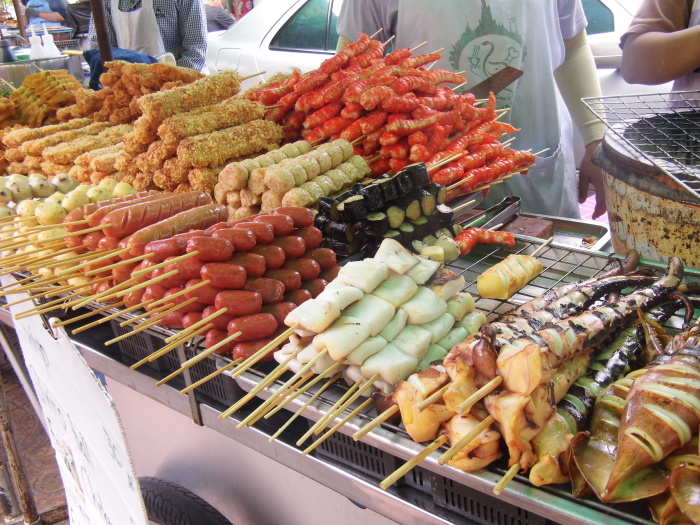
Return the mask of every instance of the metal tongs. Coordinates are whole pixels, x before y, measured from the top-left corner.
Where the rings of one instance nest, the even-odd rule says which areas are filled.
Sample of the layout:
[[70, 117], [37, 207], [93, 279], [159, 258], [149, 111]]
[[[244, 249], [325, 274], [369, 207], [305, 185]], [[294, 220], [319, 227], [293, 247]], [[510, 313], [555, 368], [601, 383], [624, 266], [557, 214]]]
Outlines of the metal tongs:
[[470, 217], [459, 223], [464, 229], [475, 227], [486, 229], [499, 228], [519, 215], [521, 211], [521, 198], [513, 195], [505, 198], [499, 203], [484, 211]]

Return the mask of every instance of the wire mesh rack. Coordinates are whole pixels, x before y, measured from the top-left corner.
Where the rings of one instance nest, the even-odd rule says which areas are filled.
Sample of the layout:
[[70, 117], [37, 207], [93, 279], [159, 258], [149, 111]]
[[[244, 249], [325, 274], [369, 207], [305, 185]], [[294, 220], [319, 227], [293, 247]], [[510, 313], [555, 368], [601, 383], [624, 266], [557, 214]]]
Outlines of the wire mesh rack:
[[[506, 301], [477, 298], [476, 309], [484, 314], [490, 322], [500, 315], [565, 283], [584, 280], [594, 277], [616, 264], [615, 257], [608, 257], [604, 254], [583, 249], [573, 249], [569, 246], [552, 244], [537, 254], [537, 258], [545, 267], [544, 271], [516, 294]], [[343, 465], [366, 474], [375, 474], [376, 479], [383, 479], [397, 459], [390, 452], [355, 442], [346, 435], [338, 433], [338, 437], [333, 436], [316, 450], [317, 455], [331, 456]], [[448, 267], [455, 272], [464, 275], [466, 283], [464, 289], [477, 297], [476, 279], [486, 269], [511, 254], [529, 254], [539, 248], [543, 240], [519, 237], [513, 248], [502, 245], [478, 245], [468, 256], [460, 258]], [[571, 495], [566, 486], [554, 485], [537, 488], [574, 504], [579, 504], [630, 523], [645, 524], [651, 523], [642, 506], [605, 505], [593, 499], [577, 500]], [[432, 491], [437, 503], [451, 501], [450, 508], [460, 513], [464, 502], [464, 488], [445, 477], [432, 474]], [[311, 406], [316, 413], [324, 414], [332, 408], [348, 389], [344, 381], [338, 380], [314, 400]], [[253, 367], [238, 379], [243, 389], [247, 390], [267, 376], [268, 368], [257, 369]], [[353, 420], [360, 427], [369, 422], [378, 414], [373, 404], [356, 414]], [[380, 426], [398, 438], [413, 441], [403, 427], [385, 422]], [[683, 316], [676, 314], [664, 324], [670, 334], [679, 331], [683, 323]], [[488, 467], [488, 471], [503, 475], [507, 469], [506, 461], [502, 459]], [[666, 267], [661, 263], [643, 261], [640, 266], [653, 267], [660, 275]], [[686, 280], [700, 282], [700, 271], [689, 270], [686, 274]], [[321, 382], [298, 399], [302, 403], [316, 392], [323, 382]], [[270, 385], [270, 393], [280, 387], [288, 377], [285, 375]], [[359, 405], [359, 400], [336, 417], [341, 418]], [[444, 491], [446, 485], [451, 485], [450, 498], [445, 498]], [[533, 520], [518, 520], [523, 524], [538, 523], [535, 516]], [[515, 478], [524, 483], [529, 483], [526, 476], [519, 475]], [[474, 498], [474, 492], [466, 489], [468, 494]], [[406, 484], [412, 485], [409, 479]]]
[[80, 50], [81, 45], [81, 41], [78, 39], [69, 39], [65, 40], [55, 40], [56, 47], [60, 50]]
[[684, 91], [682, 92], [583, 98], [584, 102], [609, 129], [619, 138], [645, 159], [674, 180], [696, 197], [700, 197], [700, 109], [700, 91]]

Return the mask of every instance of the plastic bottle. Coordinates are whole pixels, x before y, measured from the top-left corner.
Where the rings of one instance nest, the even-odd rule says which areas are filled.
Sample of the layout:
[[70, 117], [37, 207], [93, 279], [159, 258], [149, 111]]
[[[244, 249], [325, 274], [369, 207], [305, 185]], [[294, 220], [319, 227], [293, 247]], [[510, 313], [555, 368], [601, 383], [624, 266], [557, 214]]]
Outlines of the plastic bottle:
[[61, 52], [55, 44], [53, 37], [47, 30], [45, 23], [43, 26], [44, 30], [44, 34], [40, 37], [43, 43], [43, 47], [44, 51], [46, 57], [61, 57]]
[[32, 27], [32, 36], [29, 37], [29, 41], [31, 45], [30, 50], [30, 59], [46, 58], [46, 54], [42, 45], [41, 38], [39, 35], [36, 35], [34, 27]]

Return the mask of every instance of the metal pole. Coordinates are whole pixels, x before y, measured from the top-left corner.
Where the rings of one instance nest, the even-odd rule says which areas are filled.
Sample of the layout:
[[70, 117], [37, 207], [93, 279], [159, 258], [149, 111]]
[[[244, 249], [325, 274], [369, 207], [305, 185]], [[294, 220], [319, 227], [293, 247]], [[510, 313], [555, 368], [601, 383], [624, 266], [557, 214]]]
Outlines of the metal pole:
[[21, 11], [20, 4], [19, 0], [13, 0], [13, 4], [21, 37], [25, 40], [25, 45], [28, 45], [28, 39], [27, 35], [24, 21], [24, 17], [21, 15]]
[[[92, 11], [93, 21], [97, 37], [101, 59], [103, 64], [113, 60], [113, 53], [106, 18], [103, 0], [90, 0]], [[12, 1], [16, 2], [19, 0], [14, 0]]]
[[3, 378], [0, 374], [0, 431], [3, 443], [6, 450], [10, 471], [17, 494], [20, 508], [24, 516], [24, 523], [31, 525], [40, 523], [40, 516], [37, 510], [29, 485], [26, 474], [21, 463], [14, 439], [10, 413], [7, 404]]

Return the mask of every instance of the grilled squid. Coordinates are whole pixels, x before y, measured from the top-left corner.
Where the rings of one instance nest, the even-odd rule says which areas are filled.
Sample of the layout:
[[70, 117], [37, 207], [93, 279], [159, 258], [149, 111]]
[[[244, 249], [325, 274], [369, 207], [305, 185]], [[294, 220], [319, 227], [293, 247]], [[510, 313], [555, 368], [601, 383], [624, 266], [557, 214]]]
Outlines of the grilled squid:
[[655, 465], [689, 442], [700, 425], [700, 324], [696, 324], [688, 330], [676, 336], [666, 348], [666, 353], [656, 359], [646, 368], [631, 374], [615, 383], [599, 399], [596, 405], [589, 437], [578, 438], [574, 447], [574, 459], [579, 471], [602, 501], [629, 501], [658, 494], [668, 489], [668, 473]]

